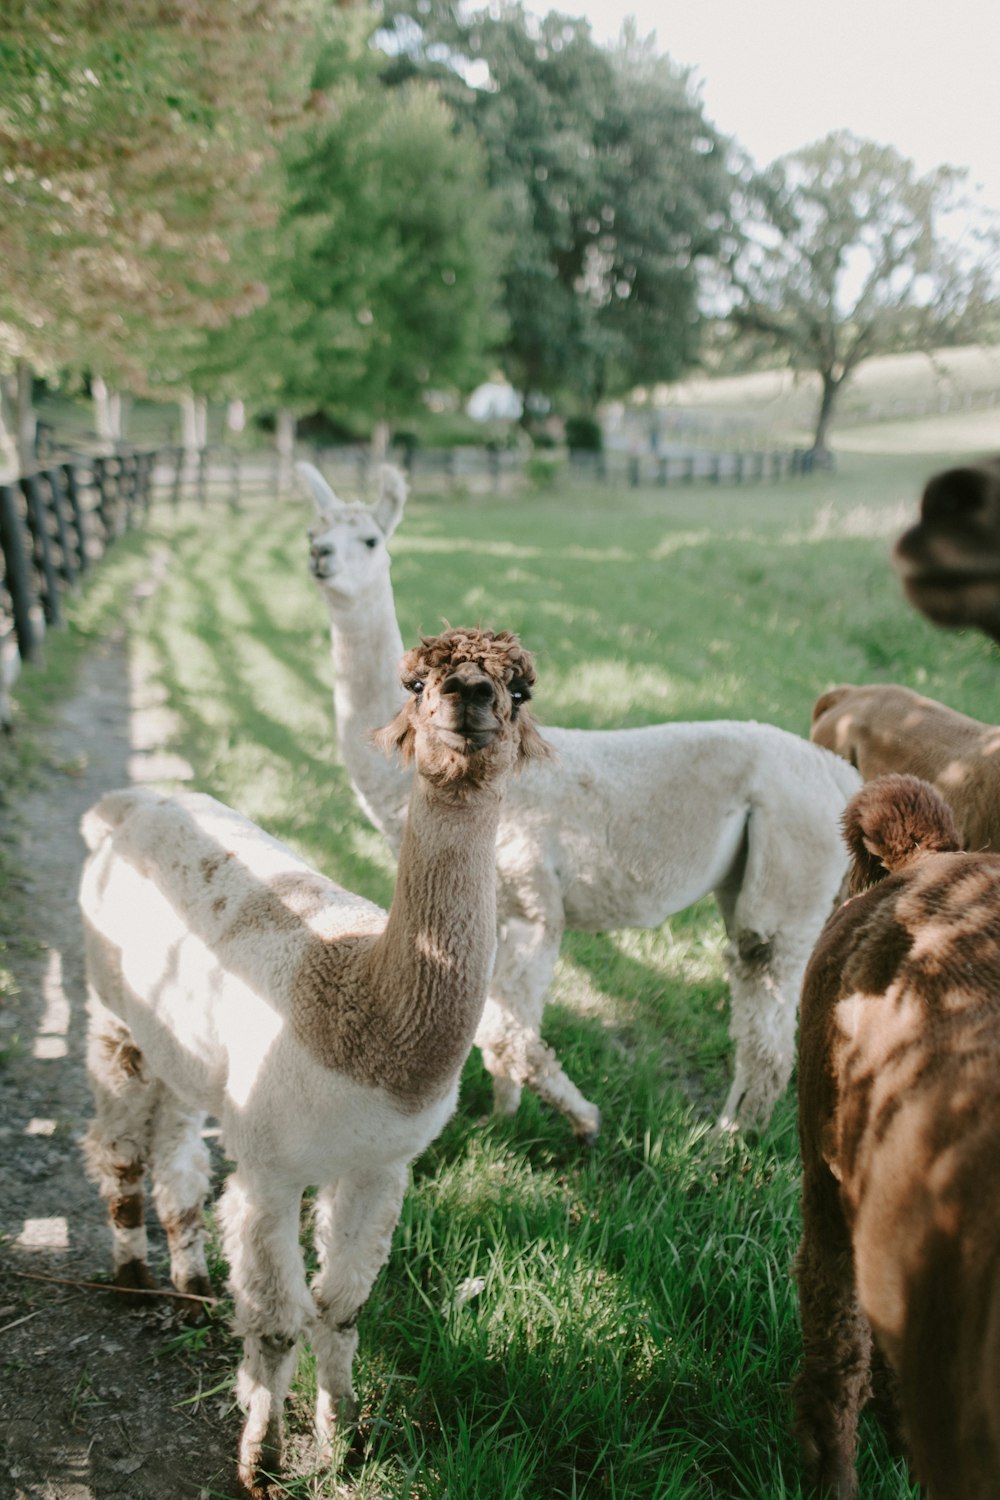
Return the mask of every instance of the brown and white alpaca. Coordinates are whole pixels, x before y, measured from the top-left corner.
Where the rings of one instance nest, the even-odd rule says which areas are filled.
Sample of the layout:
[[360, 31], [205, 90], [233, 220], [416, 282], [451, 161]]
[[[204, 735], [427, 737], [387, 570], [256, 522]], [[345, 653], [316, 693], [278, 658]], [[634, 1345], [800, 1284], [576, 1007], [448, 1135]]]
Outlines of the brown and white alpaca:
[[[599, 1109], [581, 1093], [540, 1037], [543, 1008], [565, 927], [593, 930], [653, 926], [714, 891], [728, 932], [734, 1077], [719, 1120], [722, 1125], [764, 1126], [792, 1071], [798, 992], [807, 957], [833, 903], [847, 864], [837, 820], [860, 779], [838, 758], [776, 727], [754, 722], [671, 723], [621, 731], [542, 730], [554, 759], [535, 763], [511, 786], [501, 816], [497, 846], [499, 936], [497, 963], [476, 1041], [493, 1080], [497, 1111], [512, 1114], [526, 1085], [564, 1114], [580, 1138], [593, 1138], [600, 1124]], [[337, 739], [360, 800], [394, 847], [398, 847], [407, 790], [402, 767], [395, 781], [375, 766], [368, 736], [395, 689], [386, 665], [399, 636], [385, 544], [399, 520], [406, 491], [401, 476], [385, 477], [375, 508], [341, 503], [315, 467], [300, 463], [298, 473], [318, 507], [309, 564], [329, 607], [336, 682]]]
[[805, 1357], [795, 1387], [798, 1430], [819, 1491], [849, 1500], [857, 1493], [854, 1459], [859, 1410], [872, 1392], [872, 1354], [889, 1363], [915, 1471], [931, 1500], [995, 1500], [1000, 1493], [1000, 881], [1000, 856], [958, 852], [957, 831], [947, 806], [929, 784], [913, 777], [889, 774], [866, 785], [847, 807], [843, 829], [853, 857], [852, 896], [827, 923], [806, 972], [801, 1007], [798, 1075], [803, 1235], [796, 1266]]
[[[85, 1142], [87, 1164], [109, 1208], [117, 1283], [129, 1288], [149, 1283], [143, 1211], [144, 1173], [151, 1171], [155, 1204], [168, 1236], [172, 1280], [181, 1294], [207, 1288], [201, 1209], [210, 1184], [199, 1134], [207, 1112], [219, 1119], [226, 1153], [236, 1162], [220, 1203], [237, 1326], [245, 1344], [237, 1389], [245, 1414], [238, 1474], [251, 1495], [264, 1495], [281, 1456], [282, 1411], [301, 1333], [310, 1329], [317, 1365], [316, 1432], [324, 1448], [350, 1402], [356, 1319], [389, 1252], [410, 1162], [437, 1135], [455, 1108], [459, 1076], [479, 1022], [496, 943], [494, 847], [502, 797], [511, 772], [528, 757], [547, 755], [525, 707], [535, 675], [530, 657], [511, 633], [451, 630], [405, 654], [401, 668], [408, 701], [378, 738], [386, 752], [398, 748], [415, 769], [392, 909], [387, 913], [330, 881], [238, 813], [201, 794], [165, 797], [143, 788], [109, 793], [84, 818], [84, 833], [91, 850], [80, 886], [92, 1010], [88, 1062], [97, 1110]], [[318, 1187], [315, 1228], [320, 1265], [309, 1295], [297, 1236], [303, 1191]]]
[[1000, 852], [1000, 727], [982, 723], [898, 684], [875, 684], [858, 686], [841, 685], [822, 695], [813, 706], [811, 740], [843, 757], [858, 769], [865, 782], [888, 773], [911, 774], [932, 783], [948, 804], [957, 823], [961, 847], [971, 850]]
[[929, 480], [922, 494], [920, 520], [903, 534], [894, 545], [893, 560], [908, 600], [937, 625], [954, 627], [975, 626], [1000, 643], [1000, 456], [943, 471]]

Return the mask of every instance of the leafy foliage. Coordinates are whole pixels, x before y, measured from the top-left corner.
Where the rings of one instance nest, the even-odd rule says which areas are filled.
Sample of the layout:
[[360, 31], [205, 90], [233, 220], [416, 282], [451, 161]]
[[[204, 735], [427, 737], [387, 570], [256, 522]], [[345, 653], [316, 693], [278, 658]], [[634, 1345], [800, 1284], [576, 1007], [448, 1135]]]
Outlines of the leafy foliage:
[[152, 368], [167, 377], [183, 367], [186, 349], [199, 332], [250, 308], [266, 294], [262, 285], [233, 262], [233, 244], [246, 227], [271, 213], [271, 165], [276, 139], [303, 95], [304, 45], [311, 35], [315, 0], [285, 0], [265, 7], [253, 0], [206, 8], [189, 0], [131, 0], [127, 7], [110, 0], [15, 0], [5, 6], [0, 39], [0, 255], [7, 269], [0, 291], [0, 361], [27, 360], [36, 370], [97, 367], [120, 381], [143, 384]]
[[333, 17], [314, 75], [309, 124], [291, 134], [283, 150], [283, 206], [278, 228], [257, 244], [271, 292], [269, 305], [213, 342], [222, 364], [256, 393], [301, 410], [317, 407], [359, 418], [397, 419], [419, 410], [425, 393], [435, 386], [470, 388], [488, 368], [489, 351], [500, 333], [494, 209], [486, 192], [480, 148], [472, 138], [456, 134], [452, 115], [432, 84], [418, 82], [387, 94], [378, 76], [379, 55], [368, 46], [371, 23], [359, 12]]
[[469, 13], [449, 0], [429, 0], [415, 8], [405, 0], [391, 0], [383, 43], [396, 58], [389, 76], [399, 81], [416, 75], [436, 78], [460, 119], [474, 128], [486, 151], [491, 187], [502, 203], [509, 244], [503, 277], [510, 330], [505, 352], [508, 373], [529, 398], [570, 392], [587, 406], [640, 380], [672, 379], [693, 359], [696, 349], [699, 263], [724, 245], [731, 185], [725, 143], [706, 120], [685, 74], [630, 33], [613, 53], [595, 45], [587, 23], [552, 11], [539, 21], [517, 4]]

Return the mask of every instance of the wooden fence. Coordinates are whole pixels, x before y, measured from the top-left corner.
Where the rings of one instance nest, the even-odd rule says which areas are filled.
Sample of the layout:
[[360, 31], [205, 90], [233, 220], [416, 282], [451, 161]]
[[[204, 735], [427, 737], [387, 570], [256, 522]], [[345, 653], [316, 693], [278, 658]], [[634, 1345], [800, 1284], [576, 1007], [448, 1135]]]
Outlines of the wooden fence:
[[148, 511], [151, 502], [156, 453], [135, 451], [104, 457], [70, 458], [0, 485], [0, 561], [0, 724], [9, 725], [10, 714], [6, 691], [21, 663], [37, 660], [46, 629], [62, 622], [64, 595], [121, 534], [138, 524]]
[[[299, 492], [288, 463], [272, 449], [251, 451], [219, 446], [192, 451], [170, 446], [153, 451], [121, 451], [113, 456], [74, 454], [66, 450], [31, 474], [0, 485], [0, 726], [9, 725], [10, 707], [6, 689], [23, 662], [37, 659], [46, 628], [61, 622], [63, 596], [119, 536], [147, 514], [155, 492], [160, 504], [225, 502], [234, 508], [256, 501], [272, 503]], [[668, 487], [703, 482], [761, 483], [808, 471], [810, 455], [800, 451], [709, 451], [678, 446], [668, 452], [627, 452], [618, 448], [595, 454], [540, 449], [531, 453], [489, 448], [409, 449], [392, 455], [406, 470], [413, 490], [504, 496], [530, 482], [541, 487], [561, 473], [572, 480], [603, 485]], [[303, 448], [294, 455], [316, 462], [333, 485], [351, 494], [369, 487], [374, 478], [368, 445], [347, 445], [335, 448]]]

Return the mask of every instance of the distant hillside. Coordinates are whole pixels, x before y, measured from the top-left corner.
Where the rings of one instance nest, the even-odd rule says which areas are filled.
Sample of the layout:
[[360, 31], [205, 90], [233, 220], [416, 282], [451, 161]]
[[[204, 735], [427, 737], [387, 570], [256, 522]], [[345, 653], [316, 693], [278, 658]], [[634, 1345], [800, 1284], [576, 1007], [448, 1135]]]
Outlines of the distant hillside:
[[[861, 440], [861, 427], [905, 422], [912, 431], [913, 420], [969, 413], [984, 419], [969, 425], [983, 428], [985, 445], [1000, 447], [1000, 346], [939, 350], [931, 356], [916, 354], [876, 357], [863, 364], [843, 394], [832, 434], [833, 448], [869, 447]], [[727, 377], [694, 379], [656, 388], [648, 400], [632, 408], [632, 416], [646, 428], [670, 431], [690, 423], [782, 442], [801, 442], [809, 440], [819, 398], [819, 377], [784, 370]]]

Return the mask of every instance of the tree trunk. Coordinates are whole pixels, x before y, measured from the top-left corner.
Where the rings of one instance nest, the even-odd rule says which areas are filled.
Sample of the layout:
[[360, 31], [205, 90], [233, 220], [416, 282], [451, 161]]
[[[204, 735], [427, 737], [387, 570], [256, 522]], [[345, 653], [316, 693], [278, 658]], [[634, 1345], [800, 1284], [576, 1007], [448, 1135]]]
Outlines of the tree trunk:
[[36, 436], [36, 417], [33, 405], [33, 371], [27, 360], [18, 359], [16, 363], [15, 428], [18, 459], [22, 474], [32, 473], [36, 466], [35, 440]]
[[371, 455], [373, 466], [377, 466], [385, 461], [388, 455], [390, 438], [390, 424], [386, 418], [378, 418], [373, 425], [371, 441]]
[[109, 448], [113, 448], [123, 440], [125, 405], [121, 392], [110, 389], [101, 374], [94, 374], [91, 379], [91, 389], [95, 410], [95, 430], [99, 439]]
[[19, 465], [16, 438], [16, 377], [12, 374], [0, 376], [0, 480], [15, 479], [19, 471]]
[[277, 413], [276, 444], [278, 459], [278, 484], [280, 493], [285, 494], [291, 489], [292, 479], [292, 469], [296, 432], [296, 418], [292, 411], [282, 408]]
[[821, 371], [822, 392], [813, 441], [812, 450], [813, 456], [829, 457], [827, 438], [843, 379], [835, 377], [828, 371]]
[[186, 391], [181, 393], [178, 399], [181, 419], [181, 445], [187, 452], [197, 449], [197, 420], [194, 395], [190, 392]]

